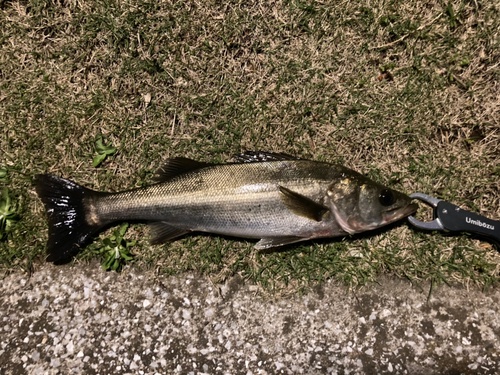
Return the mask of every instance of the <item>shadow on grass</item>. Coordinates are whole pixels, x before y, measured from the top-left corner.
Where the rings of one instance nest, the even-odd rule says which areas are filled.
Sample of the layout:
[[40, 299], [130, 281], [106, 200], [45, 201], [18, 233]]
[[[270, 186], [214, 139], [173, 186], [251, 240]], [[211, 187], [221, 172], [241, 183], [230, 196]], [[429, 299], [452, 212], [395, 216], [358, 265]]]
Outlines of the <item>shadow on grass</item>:
[[313, 239], [269, 249], [260, 250], [259, 253], [262, 254], [268, 254], [281, 253], [292, 250], [298, 246], [303, 245], [311, 244], [324, 245], [328, 245], [337, 244], [348, 241], [363, 240], [374, 237], [381, 234], [388, 232], [394, 229], [405, 225], [405, 220], [400, 220], [400, 221], [389, 224], [380, 228], [352, 235], [341, 236], [335, 237], [329, 237]]
[[[338, 244], [342, 242], [368, 239], [390, 231], [405, 224], [404, 220], [392, 223], [380, 228], [353, 235], [312, 239], [272, 248], [257, 251], [262, 255], [268, 255], [292, 251], [298, 247], [312, 244], [321, 245], [331, 245]], [[169, 243], [189, 237], [195, 237], [216, 238], [223, 239], [227, 241], [242, 241], [253, 242], [254, 240], [241, 237], [220, 234], [201, 232], [191, 232], [166, 242]], [[64, 259], [54, 262], [55, 265], [62, 265], [70, 263], [76, 255], [77, 255], [84, 249], [95, 241], [99, 234], [117, 225], [117, 223], [112, 223], [101, 229], [83, 243], [79, 250]], [[130, 225], [139, 224], [147, 224], [147, 222], [141, 221], [128, 221]], [[258, 240], [255, 240], [255, 246]]]

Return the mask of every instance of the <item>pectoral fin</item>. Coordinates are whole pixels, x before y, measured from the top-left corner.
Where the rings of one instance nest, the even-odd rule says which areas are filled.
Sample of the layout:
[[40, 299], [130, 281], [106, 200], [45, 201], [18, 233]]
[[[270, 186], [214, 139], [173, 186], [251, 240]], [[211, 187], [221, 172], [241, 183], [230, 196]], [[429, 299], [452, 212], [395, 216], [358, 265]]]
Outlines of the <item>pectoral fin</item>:
[[296, 215], [304, 217], [311, 220], [317, 221], [321, 221], [323, 217], [329, 210], [324, 206], [304, 196], [281, 186], [279, 186], [280, 198], [284, 205], [292, 212]]
[[185, 234], [190, 232], [190, 230], [182, 229], [174, 227], [169, 224], [165, 222], [150, 222], [149, 225], [151, 233], [151, 237], [150, 242], [152, 244], [160, 244], [172, 240]]
[[307, 238], [295, 236], [285, 236], [281, 237], [263, 238], [255, 245], [255, 249], [262, 250], [274, 247], [282, 246], [306, 240]]

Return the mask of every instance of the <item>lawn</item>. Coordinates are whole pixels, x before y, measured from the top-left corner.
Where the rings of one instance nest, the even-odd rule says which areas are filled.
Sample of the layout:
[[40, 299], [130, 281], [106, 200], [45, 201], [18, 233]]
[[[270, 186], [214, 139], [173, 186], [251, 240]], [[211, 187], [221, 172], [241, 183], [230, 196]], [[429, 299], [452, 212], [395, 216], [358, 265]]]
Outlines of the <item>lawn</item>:
[[[32, 177], [38, 173], [56, 174], [97, 190], [116, 191], [148, 185], [155, 171], [165, 158], [181, 156], [203, 161], [226, 162], [244, 150], [268, 150], [342, 164], [391, 187], [409, 193], [424, 192], [499, 221], [500, 217], [500, 3], [484, 1], [388, 1], [320, 2], [298, 1], [271, 2], [229, 1], [4, 1], [0, 4], [0, 189], [7, 189], [19, 220], [7, 228], [0, 243], [0, 273], [35, 270], [44, 262], [47, 225], [43, 207], [35, 192]], [[253, 241], [198, 233], [164, 245], [149, 246], [147, 225], [133, 223], [124, 235], [125, 240], [138, 242], [129, 248], [134, 257], [124, 268], [154, 269], [160, 274], [179, 274], [190, 270], [207, 276], [217, 283], [238, 272], [271, 293], [296, 293], [331, 278], [352, 289], [377, 280], [383, 273], [416, 281], [431, 280], [434, 285], [445, 282], [484, 288], [499, 282], [500, 253], [488, 243], [465, 235], [451, 236], [415, 231], [404, 221], [384, 229], [350, 237], [304, 242], [279, 251], [256, 251]], [[106, 259], [105, 239], [113, 235], [115, 228], [102, 233], [72, 261], [77, 264]], [[95, 148], [99, 138], [105, 146], [116, 147], [96, 168], [92, 162], [102, 148]], [[418, 218], [430, 219], [430, 211], [422, 206]]]

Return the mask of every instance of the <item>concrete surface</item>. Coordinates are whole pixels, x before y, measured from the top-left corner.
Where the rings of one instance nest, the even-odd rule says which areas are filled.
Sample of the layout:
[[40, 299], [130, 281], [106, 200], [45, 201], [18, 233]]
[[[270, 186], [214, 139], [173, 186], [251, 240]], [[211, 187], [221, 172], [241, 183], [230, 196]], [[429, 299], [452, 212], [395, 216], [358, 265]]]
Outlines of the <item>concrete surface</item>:
[[384, 280], [355, 293], [347, 294], [345, 288], [328, 282], [307, 295], [273, 301], [261, 298], [255, 285], [243, 281], [237, 276], [221, 287], [212, 285], [208, 280], [192, 275], [176, 278], [156, 278], [153, 273], [140, 274], [126, 271], [121, 275], [103, 272], [97, 265], [83, 267], [55, 266], [46, 264], [29, 278], [20, 274], [12, 274], [3, 279], [0, 288], [0, 374], [220, 374], [376, 374], [499, 374], [499, 310], [500, 290], [494, 290], [487, 293], [455, 287], [440, 287], [434, 291], [431, 300], [427, 302], [428, 287], [418, 288], [403, 280]]

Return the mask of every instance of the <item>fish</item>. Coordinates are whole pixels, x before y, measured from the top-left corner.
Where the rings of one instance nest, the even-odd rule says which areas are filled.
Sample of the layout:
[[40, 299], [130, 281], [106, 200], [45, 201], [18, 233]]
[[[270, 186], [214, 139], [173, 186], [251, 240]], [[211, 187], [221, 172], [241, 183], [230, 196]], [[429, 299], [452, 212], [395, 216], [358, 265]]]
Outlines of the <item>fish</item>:
[[156, 172], [154, 183], [148, 186], [115, 193], [95, 191], [63, 178], [47, 174], [35, 175], [36, 191], [46, 209], [48, 225], [47, 261], [57, 263], [72, 257], [100, 231], [113, 224], [123, 221], [148, 222], [151, 232], [150, 244], [158, 244], [173, 240], [192, 232], [204, 232], [258, 240], [254, 248], [262, 250], [313, 239], [351, 235], [375, 229], [404, 218], [416, 211], [417, 207], [407, 195], [373, 181], [359, 173], [341, 165], [303, 159], [286, 154], [261, 151], [246, 151], [227, 164], [215, 164], [179, 157], [167, 159]]

